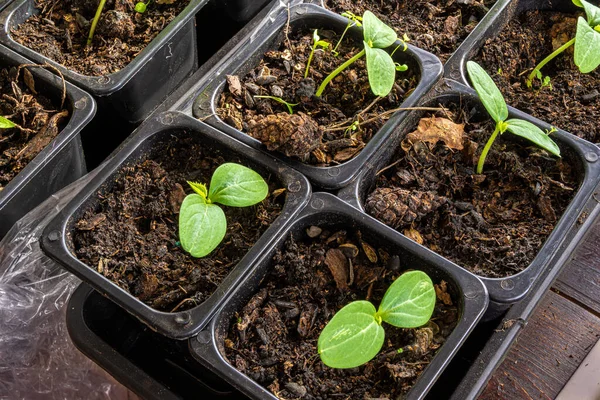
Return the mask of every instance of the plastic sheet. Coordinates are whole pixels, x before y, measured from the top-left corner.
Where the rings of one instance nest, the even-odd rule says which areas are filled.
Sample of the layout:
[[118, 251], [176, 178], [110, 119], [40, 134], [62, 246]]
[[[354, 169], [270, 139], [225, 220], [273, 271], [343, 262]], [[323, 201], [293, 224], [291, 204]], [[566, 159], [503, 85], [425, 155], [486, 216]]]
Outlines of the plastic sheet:
[[43, 254], [38, 243], [38, 239], [45, 226], [58, 212], [91, 177], [93, 172], [54, 195], [28, 214], [15, 225], [0, 243], [0, 400], [25, 399], [29, 400], [46, 399], [136, 399], [138, 398], [75, 348], [69, 337], [66, 326], [65, 315], [68, 299], [80, 282], [78, 278], [63, 269]]

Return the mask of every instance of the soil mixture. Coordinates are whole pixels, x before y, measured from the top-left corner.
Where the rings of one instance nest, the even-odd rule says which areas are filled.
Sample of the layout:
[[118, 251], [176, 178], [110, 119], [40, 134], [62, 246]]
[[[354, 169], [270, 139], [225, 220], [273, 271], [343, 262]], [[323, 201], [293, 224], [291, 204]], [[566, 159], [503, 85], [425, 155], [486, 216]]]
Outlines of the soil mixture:
[[[312, 48], [314, 28], [290, 32], [288, 41], [285, 37], [278, 49], [266, 52], [258, 65], [243, 77], [227, 76], [228, 84], [218, 103], [217, 115], [228, 124], [263, 142], [269, 150], [275, 150], [314, 166], [327, 166], [340, 164], [351, 159], [358, 154], [416, 86], [418, 79], [418, 70], [414, 68], [396, 74], [397, 79], [391, 92], [387, 97], [379, 99], [370, 90], [364, 56], [335, 78], [327, 87], [321, 99], [314, 96], [316, 90], [326, 76], [362, 49], [362, 43], [347, 35], [338, 48], [339, 56], [335, 56], [330, 50], [317, 49], [311, 63], [308, 78], [304, 78], [306, 64]], [[331, 30], [318, 29], [319, 36], [334, 47], [340, 36]], [[297, 105], [293, 107], [293, 114], [288, 113], [286, 106], [270, 99], [258, 98], [255, 95], [271, 95]]]
[[12, 67], [0, 69], [0, 114], [20, 127], [5, 129], [0, 129], [0, 191], [34, 158], [56, 137], [69, 120], [69, 111], [56, 104], [36, 90], [36, 83], [32, 74], [25, 68]]
[[83, 262], [150, 306], [158, 310], [169, 312], [181, 311], [198, 305], [208, 298], [231, 270], [248, 251], [281, 212], [285, 198], [284, 194], [272, 193], [279, 188], [274, 182], [269, 183], [270, 194], [263, 202], [251, 207], [239, 208], [222, 206], [228, 223], [226, 236], [223, 241], [208, 257], [194, 258], [180, 248], [178, 236], [178, 214], [181, 203], [186, 195], [193, 192], [186, 181], [209, 183], [214, 170], [224, 162], [241, 162], [234, 157], [226, 156], [202, 146], [192, 139], [173, 135], [168, 140], [155, 147], [152, 155], [136, 164], [124, 168], [114, 180], [112, 188], [106, 193], [99, 193], [100, 203], [93, 208], [85, 211], [75, 224], [72, 232], [75, 255]]
[[[450, 124], [440, 132], [446, 137], [435, 144], [414, 140], [412, 146], [406, 138], [389, 168], [381, 171], [377, 177], [374, 190], [366, 197], [365, 208], [368, 213], [414, 240], [458, 264], [479, 275], [496, 278], [514, 275], [529, 266], [580, 186], [581, 166], [569, 149], [561, 148], [562, 158], [556, 159], [544, 151], [508, 133], [498, 137], [487, 156], [482, 176], [474, 173], [481, 149], [495, 128], [491, 120], [480, 122], [468, 117], [477, 113], [473, 108], [453, 106], [450, 110], [436, 114]], [[449, 149], [449, 132], [453, 129], [460, 131], [462, 126], [453, 124], [465, 124], [463, 138]], [[443, 121], [435, 120], [435, 125]]]
[[408, 266], [402, 266], [398, 256], [383, 249], [375, 249], [361, 237], [360, 232], [328, 229], [314, 226], [307, 229], [307, 235], [296, 240], [289, 238], [283, 248], [274, 255], [272, 268], [257, 292], [238, 314], [230, 327], [224, 344], [227, 357], [235, 367], [282, 399], [364, 399], [368, 398], [395, 399], [409, 391], [456, 325], [459, 313], [444, 281], [435, 286], [438, 299], [432, 319], [426, 326], [415, 329], [401, 329], [384, 324], [386, 339], [382, 350], [372, 361], [353, 369], [332, 369], [322, 363], [317, 354], [317, 340], [322, 330], [336, 312], [351, 301], [367, 299], [378, 306], [387, 288]]
[[540, 80], [535, 80], [533, 90], [527, 88], [525, 81], [532, 69], [542, 60], [554, 50], [575, 36], [576, 15], [553, 12], [543, 12], [533, 11], [524, 13], [513, 19], [498, 37], [487, 41], [476, 58], [490, 74], [504, 95], [507, 103], [557, 127], [592, 142], [600, 142], [600, 127], [597, 122], [600, 118], [600, 68], [588, 74], [581, 74], [573, 61], [573, 46], [548, 64], [541, 71], [544, 76], [550, 76], [552, 87], [540, 87]]
[[495, 2], [495, 0], [422, 0], [412, 1], [394, 0], [325, 0], [325, 7], [339, 14], [347, 10], [361, 17], [367, 9], [397, 31], [400, 37], [407, 33], [411, 44], [435, 54], [445, 63], [451, 55], [474, 28]]
[[133, 9], [138, 0], [107, 0], [96, 28], [91, 46], [86, 46], [91, 23], [100, 0], [36, 0], [35, 6], [41, 13], [32, 16], [23, 23], [11, 30], [11, 35], [15, 41], [51, 59], [80, 74], [91, 76], [99, 76], [111, 74], [123, 68], [157, 36], [187, 5], [186, 0], [162, 0], [152, 1], [142, 15]]

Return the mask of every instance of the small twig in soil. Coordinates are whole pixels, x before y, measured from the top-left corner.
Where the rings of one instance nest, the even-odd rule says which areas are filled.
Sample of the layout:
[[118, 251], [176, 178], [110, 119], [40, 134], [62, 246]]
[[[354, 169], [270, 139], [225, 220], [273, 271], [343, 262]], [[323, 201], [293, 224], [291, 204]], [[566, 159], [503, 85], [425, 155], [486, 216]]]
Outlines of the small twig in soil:
[[16, 76], [15, 81], [19, 82], [18, 81], [21, 69], [24, 68], [37, 68], [48, 69], [53, 71], [61, 78], [62, 82], [62, 89], [61, 102], [60, 109], [62, 110], [64, 106], [64, 103], [66, 99], [66, 83], [65, 79], [63, 75], [59, 69], [51, 65], [47, 63], [41, 64], [22, 64], [18, 67]]
[[[358, 125], [369, 123], [377, 120], [377, 119], [385, 117], [398, 111], [420, 110], [429, 111], [444, 111], [444, 108], [436, 107], [402, 107], [386, 111], [374, 117], [361, 122]], [[342, 131], [348, 129], [351, 125], [349, 126], [345, 126], [333, 128], [327, 128], [323, 130], [327, 132]]]
[[194, 298], [191, 297], [183, 299], [175, 308], [173, 308], [170, 312], [172, 313], [176, 311], [178, 309], [184, 304], [189, 301], [194, 301]]
[[359, 113], [358, 112], [357, 117], [365, 113], [370, 110], [370, 109], [382, 99], [382, 97], [378, 96], [364, 109]]
[[287, 8], [287, 18], [286, 25], [284, 30], [285, 36], [286, 45], [290, 51], [291, 52], [293, 53], [293, 48], [290, 41], [289, 37], [290, 25], [290, 17], [291, 19], [290, 12], [290, 8], [288, 3]]

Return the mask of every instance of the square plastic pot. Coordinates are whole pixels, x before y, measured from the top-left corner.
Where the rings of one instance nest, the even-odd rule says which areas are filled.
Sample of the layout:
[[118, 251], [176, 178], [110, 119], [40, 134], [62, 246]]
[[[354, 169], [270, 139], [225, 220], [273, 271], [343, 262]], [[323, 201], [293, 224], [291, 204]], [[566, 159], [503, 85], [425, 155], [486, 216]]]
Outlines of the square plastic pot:
[[143, 399], [166, 400], [201, 398], [225, 400], [241, 399], [241, 395], [195, 360], [189, 353], [187, 342], [169, 339], [151, 330], [110, 300], [104, 297], [83, 282], [70, 297], [66, 315], [66, 322], [69, 335], [74, 344], [80, 351], [107, 371], [116, 379]]
[[[287, 23], [287, 11], [279, 14], [276, 21], [268, 27], [264, 28], [253, 34], [253, 41], [232, 56], [219, 69], [210, 83], [203, 89], [193, 105], [193, 115], [198, 118], [239, 140], [255, 148], [267, 151], [265, 146], [258, 140], [227, 124], [217, 116], [216, 109], [219, 98], [226, 85], [226, 75], [244, 76], [259, 63], [265, 52], [276, 47], [283, 41], [284, 35], [283, 31]], [[339, 165], [327, 167], [311, 166], [289, 158], [278, 152], [269, 152], [308, 177], [313, 184], [324, 189], [338, 189], [352, 181], [378, 148], [394, 135], [394, 126], [407, 115], [407, 111], [399, 111], [393, 114], [356, 157]], [[405, 100], [400, 107], [406, 108], [415, 106], [419, 98], [425, 94], [441, 77], [442, 65], [438, 58], [431, 54], [409, 45], [407, 50], [396, 52], [394, 60], [402, 64], [407, 64], [411, 70], [419, 70], [420, 80], [414, 91]], [[347, 22], [345, 18], [312, 4], [300, 4], [290, 8], [290, 24], [291, 28], [310, 27], [330, 27], [340, 33], [345, 29]], [[348, 32], [355, 37], [362, 37], [362, 31], [356, 27]]]
[[316, 193], [300, 216], [284, 231], [270, 249], [262, 255], [251, 271], [227, 300], [220, 311], [216, 314], [209, 327], [195, 338], [189, 340], [192, 355], [222, 378], [252, 399], [277, 399], [272, 393], [233, 367], [225, 357], [224, 340], [231, 322], [237, 313], [259, 289], [260, 284], [272, 266], [272, 259], [276, 250], [283, 248], [286, 240], [290, 235], [297, 237], [305, 234], [305, 230], [312, 225], [338, 229], [355, 229], [360, 231], [366, 241], [377, 243], [379, 247], [392, 249], [400, 258], [400, 265], [409, 268], [417, 268], [424, 271], [436, 282], [443, 280], [448, 281], [449, 292], [458, 306], [459, 313], [457, 325], [408, 394], [409, 399], [422, 399], [484, 313], [488, 303], [487, 291], [481, 281], [472, 274], [443, 259], [432, 252], [407, 239], [393, 230], [330, 194], [324, 193]]
[[[80, 131], [94, 118], [96, 110], [95, 102], [89, 94], [66, 82], [66, 96], [65, 105], [69, 112], [69, 121], [53, 141], [45, 148], [17, 175], [12, 179], [0, 193], [0, 239], [4, 236], [14, 223], [39, 204], [54, 193], [83, 176], [87, 171], [81, 143]], [[28, 68], [34, 77], [37, 91], [49, 97], [59, 104], [63, 91], [63, 82], [61, 78], [41, 68]], [[17, 66], [21, 64], [30, 64], [30, 61], [8, 49], [0, 46], [0, 67]]]
[[48, 63], [58, 68], [68, 81], [92, 94], [98, 103], [101, 112], [110, 111], [115, 112], [129, 122], [138, 123], [145, 119], [149, 114], [197, 68], [197, 49], [194, 17], [197, 11], [205, 5], [208, 0], [192, 0], [184, 10], [168, 25], [124, 68], [112, 74], [101, 76], [86, 76], [70, 70], [58, 63], [16, 42], [11, 36], [11, 30], [39, 12], [35, 7], [35, 0], [16, 0], [0, 14], [0, 43], [40, 64]]
[[[517, 274], [503, 278], [494, 278], [480, 277], [487, 287], [490, 298], [490, 305], [484, 319], [488, 320], [496, 317], [525, 296], [544, 270], [553, 267], [550, 263], [554, 255], [564, 247], [566, 238], [571, 236], [573, 230], [578, 229], [577, 222], [584, 205], [594, 193], [594, 189], [600, 180], [600, 149], [593, 144], [560, 130], [553, 133], [553, 137], [563, 151], [568, 150], [573, 154], [579, 165], [581, 183], [573, 199], [536, 256], [529, 266]], [[372, 163], [372, 168], [363, 172], [355, 182], [340, 191], [338, 195], [347, 202], [362, 210], [364, 201], [374, 184], [376, 172], [390, 164], [399, 145], [399, 141], [392, 145], [381, 150]], [[457, 83], [451, 83], [453, 87], [443, 94], [436, 95], [425, 104], [434, 107], [440, 104], [468, 104], [476, 106], [477, 114], [482, 120], [487, 114], [473, 90]], [[416, 111], [398, 126], [401, 138], [414, 129], [425, 112]], [[536, 125], [544, 131], [549, 131], [551, 126], [509, 106], [509, 118], [517, 118], [526, 120]], [[511, 140], [516, 138], [513, 134], [504, 138]]]
[[[205, 124], [188, 116], [174, 112], [164, 112], [147, 121], [139, 131], [120, 150], [115, 156], [103, 165], [98, 173], [52, 221], [47, 225], [41, 238], [41, 245], [46, 254], [153, 329], [170, 338], [183, 339], [194, 335], [203, 328], [229, 293], [237, 287], [249, 268], [266, 248], [275, 240], [288, 221], [296, 215], [308, 200], [311, 192], [308, 182], [305, 177], [277, 160], [236, 141]], [[234, 157], [241, 159], [243, 163], [264, 176], [269, 176], [287, 189], [286, 201], [280, 214], [249, 251], [230, 272], [211, 296], [201, 304], [189, 310], [172, 313], [157, 311], [144, 303], [97, 272], [96, 266], [89, 266], [78, 260], [72, 252], [72, 232], [79, 216], [100, 201], [100, 196], [114, 185], [114, 177], [125, 167], [138, 161], [151, 151], [155, 144], [167, 140], [174, 135], [191, 138], [213, 152], [222, 154], [225, 158]]]
[[[522, 13], [533, 10], [548, 11], [549, 10], [568, 13], [580, 12], [584, 9], [575, 6], [571, 0], [558, 0], [554, 1], [546, 0], [513, 0], [508, 2], [501, 1], [493, 8], [494, 12], [489, 14], [476, 28], [457, 50], [448, 61], [445, 66], [445, 77], [459, 82], [467, 86], [471, 87], [466, 70], [466, 63], [475, 57], [485, 42], [489, 39], [496, 37], [509, 23], [512, 19]], [[597, 0], [591, 2], [597, 4]]]

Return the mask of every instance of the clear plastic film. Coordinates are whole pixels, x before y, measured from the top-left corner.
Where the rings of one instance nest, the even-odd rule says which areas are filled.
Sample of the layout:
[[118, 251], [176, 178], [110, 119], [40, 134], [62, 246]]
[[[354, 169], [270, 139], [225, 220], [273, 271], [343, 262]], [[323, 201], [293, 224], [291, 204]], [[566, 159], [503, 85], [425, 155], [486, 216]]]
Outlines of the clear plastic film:
[[138, 398], [92, 361], [78, 351], [71, 341], [67, 330], [65, 316], [69, 297], [81, 281], [47, 257], [41, 251], [38, 240], [45, 226], [91, 177], [91, 173], [48, 199], [18, 222], [0, 243], [0, 400], [27, 399], [94, 399], [129, 400]]

